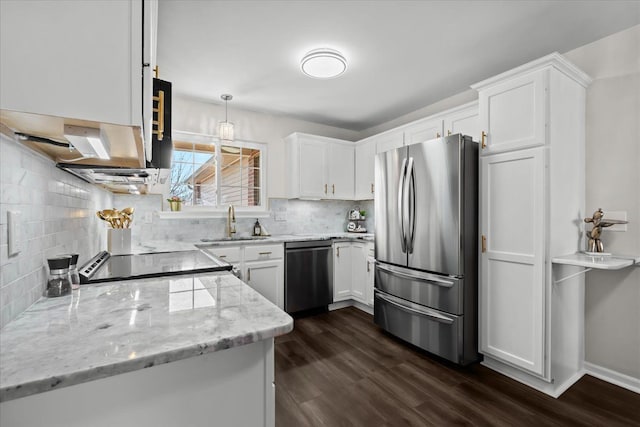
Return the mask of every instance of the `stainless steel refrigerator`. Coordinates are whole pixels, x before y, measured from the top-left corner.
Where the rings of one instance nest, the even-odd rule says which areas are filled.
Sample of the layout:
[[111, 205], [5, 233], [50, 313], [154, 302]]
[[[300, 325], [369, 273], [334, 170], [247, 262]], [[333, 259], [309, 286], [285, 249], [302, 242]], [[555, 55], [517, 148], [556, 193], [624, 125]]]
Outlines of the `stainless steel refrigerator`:
[[374, 306], [374, 320], [378, 325], [392, 334], [431, 353], [460, 364], [467, 364], [477, 360], [478, 206], [478, 144], [469, 137], [457, 134], [380, 153], [376, 156], [375, 173], [375, 254], [376, 260]]

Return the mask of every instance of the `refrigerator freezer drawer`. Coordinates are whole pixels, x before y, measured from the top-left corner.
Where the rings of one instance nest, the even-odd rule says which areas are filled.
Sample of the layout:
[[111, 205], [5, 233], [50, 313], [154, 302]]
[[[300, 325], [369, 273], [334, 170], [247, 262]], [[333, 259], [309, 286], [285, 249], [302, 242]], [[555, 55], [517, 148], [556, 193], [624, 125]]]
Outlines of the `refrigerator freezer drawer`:
[[463, 302], [464, 280], [431, 274], [385, 264], [377, 263], [375, 271], [375, 288], [383, 292], [425, 306], [450, 313], [463, 314]]
[[465, 364], [463, 352], [463, 316], [457, 316], [431, 309], [399, 299], [376, 290], [374, 298], [374, 322], [388, 332], [408, 342], [429, 352], [459, 364]]

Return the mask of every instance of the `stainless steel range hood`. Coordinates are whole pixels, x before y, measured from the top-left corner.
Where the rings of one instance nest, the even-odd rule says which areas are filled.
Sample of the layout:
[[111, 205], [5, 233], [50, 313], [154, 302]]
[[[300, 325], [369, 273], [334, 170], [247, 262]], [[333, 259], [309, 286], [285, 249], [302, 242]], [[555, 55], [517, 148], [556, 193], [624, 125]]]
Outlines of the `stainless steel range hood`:
[[[151, 187], [165, 183], [170, 174], [173, 147], [171, 133], [171, 106], [172, 90], [170, 82], [153, 78], [153, 116], [148, 120], [151, 126], [150, 139], [146, 145], [151, 151], [145, 153], [142, 128], [138, 126], [129, 126], [0, 109], [0, 132], [20, 143], [52, 159], [58, 167], [90, 183], [99, 185], [113, 192], [143, 194], [148, 192]], [[96, 146], [100, 142], [101, 150]]]
[[[21, 144], [53, 160], [58, 167], [90, 183], [98, 185], [114, 193], [125, 193], [144, 194], [148, 192], [151, 186], [164, 183], [170, 174], [170, 161], [167, 168], [162, 169], [154, 167], [146, 160], [141, 127], [117, 125], [89, 121], [5, 110], [0, 110], [0, 132]], [[109, 139], [110, 159], [102, 159], [95, 157], [85, 157], [69, 143], [64, 134], [65, 127], [70, 125], [97, 129]], [[154, 153], [162, 156], [166, 159], [168, 153]]]

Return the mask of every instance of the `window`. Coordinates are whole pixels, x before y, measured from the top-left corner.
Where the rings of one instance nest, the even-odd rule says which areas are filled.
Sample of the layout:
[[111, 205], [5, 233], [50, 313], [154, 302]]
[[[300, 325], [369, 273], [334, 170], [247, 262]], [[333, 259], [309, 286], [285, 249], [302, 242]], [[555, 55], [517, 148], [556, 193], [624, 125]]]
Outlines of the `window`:
[[266, 150], [266, 144], [245, 141], [223, 142], [214, 137], [175, 131], [173, 142], [174, 146], [169, 194], [181, 197], [185, 206], [200, 206], [214, 208], [225, 208], [230, 204], [243, 208], [263, 209], [264, 193], [264, 170]]

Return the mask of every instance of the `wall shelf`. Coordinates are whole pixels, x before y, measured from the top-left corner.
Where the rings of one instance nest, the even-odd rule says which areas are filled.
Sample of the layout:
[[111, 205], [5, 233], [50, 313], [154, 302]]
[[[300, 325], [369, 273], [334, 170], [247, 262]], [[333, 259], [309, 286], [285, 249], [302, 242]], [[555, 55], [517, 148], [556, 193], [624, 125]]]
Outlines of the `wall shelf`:
[[581, 271], [559, 279], [554, 282], [556, 284], [592, 270], [592, 269], [611, 270], [617, 270], [631, 266], [635, 264], [640, 266], [640, 256], [636, 255], [591, 255], [578, 252], [579, 253], [570, 254], [552, 258], [552, 262], [555, 264], [569, 265], [581, 267], [586, 267]]

